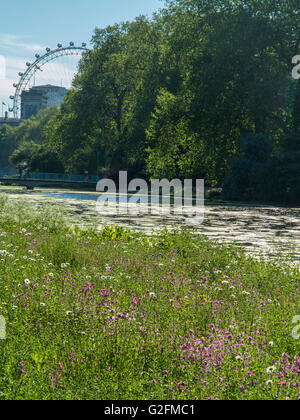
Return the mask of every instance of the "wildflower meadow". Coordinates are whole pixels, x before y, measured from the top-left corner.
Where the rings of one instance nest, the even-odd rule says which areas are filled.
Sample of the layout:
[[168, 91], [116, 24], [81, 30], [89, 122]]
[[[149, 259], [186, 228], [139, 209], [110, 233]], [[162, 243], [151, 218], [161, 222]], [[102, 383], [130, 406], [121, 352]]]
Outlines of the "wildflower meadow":
[[300, 341], [293, 336], [293, 319], [300, 314], [299, 301], [299, 267], [294, 265], [256, 259], [231, 246], [218, 244], [184, 230], [173, 232], [164, 231], [150, 235], [133, 233], [118, 227], [106, 227], [100, 231], [92, 227], [86, 230], [71, 226], [61, 214], [42, 207], [37, 209], [23, 203], [13, 203], [0, 196], [0, 314], [6, 325], [6, 336], [0, 339], [0, 400], [40, 399], [159, 400], [210, 400], [299, 399]]

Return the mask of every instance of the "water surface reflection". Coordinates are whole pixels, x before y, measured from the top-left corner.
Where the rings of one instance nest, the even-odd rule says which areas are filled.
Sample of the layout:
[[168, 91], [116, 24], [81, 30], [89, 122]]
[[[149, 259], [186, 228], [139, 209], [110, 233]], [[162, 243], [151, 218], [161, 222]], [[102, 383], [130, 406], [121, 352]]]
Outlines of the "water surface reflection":
[[287, 208], [271, 206], [264, 206], [229, 203], [206, 203], [204, 224], [191, 227], [184, 216], [165, 215], [141, 215], [137, 216], [129, 215], [112, 215], [109, 208], [100, 214], [96, 210], [96, 203], [99, 193], [83, 193], [79, 191], [51, 190], [38, 190], [34, 192], [26, 192], [16, 188], [7, 188], [0, 187], [0, 193], [5, 192], [11, 200], [16, 200], [21, 197], [38, 206], [44, 205], [53, 206], [58, 206], [65, 209], [71, 223], [83, 226], [102, 226], [106, 224], [117, 224], [134, 230], [150, 232], [154, 230], [160, 230], [164, 227], [170, 227], [174, 228], [184, 226], [191, 229], [196, 233], [203, 234], [216, 241], [234, 243], [240, 245], [250, 253], [257, 255], [262, 253], [270, 258], [277, 258], [282, 255], [298, 262], [300, 255], [300, 208]]

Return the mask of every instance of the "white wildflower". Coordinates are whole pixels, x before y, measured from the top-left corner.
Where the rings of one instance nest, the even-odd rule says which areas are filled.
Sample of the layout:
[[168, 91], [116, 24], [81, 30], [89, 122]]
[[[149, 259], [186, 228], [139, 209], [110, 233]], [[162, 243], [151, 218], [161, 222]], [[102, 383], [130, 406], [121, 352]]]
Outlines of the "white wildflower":
[[266, 370], [267, 373], [270, 374], [275, 372], [276, 370], [276, 366], [270, 366], [272, 367], [268, 367]]
[[268, 380], [266, 383], [267, 387], [268, 386], [273, 384], [273, 381], [272, 380]]

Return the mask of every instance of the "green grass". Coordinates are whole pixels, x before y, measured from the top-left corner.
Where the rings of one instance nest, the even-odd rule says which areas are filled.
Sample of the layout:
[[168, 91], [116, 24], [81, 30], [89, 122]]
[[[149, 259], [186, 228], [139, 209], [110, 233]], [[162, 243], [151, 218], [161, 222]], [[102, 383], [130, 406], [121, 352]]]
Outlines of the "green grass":
[[299, 269], [288, 265], [259, 261], [232, 247], [217, 245], [200, 236], [195, 236], [185, 231], [174, 233], [165, 232], [149, 237], [124, 231], [120, 228], [106, 228], [101, 234], [95, 230], [83, 231], [68, 227], [62, 215], [50, 213], [41, 207], [38, 211], [23, 203], [13, 204], [0, 197], [0, 313], [7, 322], [7, 338], [0, 342], [0, 399], [217, 399], [299, 399], [300, 341], [292, 338], [293, 318], [300, 313], [299, 302]]

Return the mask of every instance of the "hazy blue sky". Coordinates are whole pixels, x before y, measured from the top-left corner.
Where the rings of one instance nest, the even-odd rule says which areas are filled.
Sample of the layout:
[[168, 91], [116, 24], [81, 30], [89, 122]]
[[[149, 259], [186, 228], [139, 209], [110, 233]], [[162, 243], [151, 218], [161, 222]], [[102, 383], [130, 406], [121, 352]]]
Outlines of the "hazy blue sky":
[[[54, 48], [58, 43], [67, 44], [72, 41], [79, 45], [83, 42], [89, 43], [95, 26], [102, 27], [121, 21], [131, 20], [141, 14], [151, 16], [153, 12], [164, 6], [164, 2], [160, 0], [55, 0], [48, 1], [32, 0], [1, 1], [0, 30], [0, 66], [0, 106], [3, 101], [8, 102], [8, 97], [15, 92], [11, 85], [18, 80], [18, 71], [24, 71], [26, 61], [32, 61], [35, 53], [44, 51], [46, 47]], [[50, 83], [54, 83], [56, 78], [60, 78], [62, 83], [66, 84], [65, 80], [69, 79], [74, 64], [71, 59], [59, 60], [42, 73], [40, 83], [45, 82], [48, 76]], [[6, 77], [3, 79], [3, 56], [6, 62]]]

